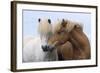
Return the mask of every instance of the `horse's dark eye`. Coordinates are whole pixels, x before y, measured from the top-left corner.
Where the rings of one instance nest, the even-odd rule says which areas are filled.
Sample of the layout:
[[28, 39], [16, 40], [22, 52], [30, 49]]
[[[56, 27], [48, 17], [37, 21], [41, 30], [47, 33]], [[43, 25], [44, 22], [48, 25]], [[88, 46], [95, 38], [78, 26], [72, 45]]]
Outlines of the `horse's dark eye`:
[[57, 34], [61, 34], [61, 32], [57, 32]]
[[65, 31], [58, 31], [60, 32], [56, 32], [59, 34], [65, 34]]

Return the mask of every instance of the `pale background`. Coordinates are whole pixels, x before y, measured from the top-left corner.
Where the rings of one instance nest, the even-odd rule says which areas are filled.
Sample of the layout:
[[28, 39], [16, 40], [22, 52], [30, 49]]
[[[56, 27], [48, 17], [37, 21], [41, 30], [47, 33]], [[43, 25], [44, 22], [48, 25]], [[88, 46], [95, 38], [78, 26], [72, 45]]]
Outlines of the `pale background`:
[[90, 41], [91, 37], [91, 29], [92, 31], [91, 26], [91, 13], [88, 13], [84, 12], [86, 13], [72, 12], [67, 12], [69, 11], [64, 12], [64, 11], [61, 12], [57, 11], [59, 12], [49, 11], [43, 11], [29, 10], [25, 10], [24, 8], [23, 12], [22, 16], [23, 14], [23, 37], [25, 38], [27, 36], [37, 37], [39, 33], [38, 32], [38, 25], [39, 23], [38, 21], [39, 17], [42, 21], [43, 18], [49, 18], [51, 20], [51, 24], [54, 25], [55, 23], [55, 21], [56, 23], [58, 19], [66, 19], [74, 21], [73, 20], [76, 22], [83, 23], [81, 25], [83, 26], [83, 30], [88, 37]]
[[[10, 1], [12, 0], [0, 0], [0, 73], [12, 73], [10, 70], [10, 33], [11, 35], [10, 31], [11, 27], [10, 29]], [[69, 69], [52, 70], [40, 71], [36, 71], [32, 72], [34, 71], [28, 72], [24, 72], [27, 73], [88, 73], [86, 72], [91, 73], [99, 73], [100, 71], [100, 65], [97, 67], [85, 68]], [[99, 0], [30, 0], [33, 1], [48, 2], [60, 3], [75, 4], [90, 5], [98, 5], [100, 4]], [[98, 45], [98, 52], [99, 50], [98, 54], [99, 53], [98, 55], [100, 55], [100, 50], [99, 48], [100, 46]], [[100, 31], [100, 25], [98, 25], [98, 32], [99, 31]], [[100, 38], [98, 38], [98, 43], [99, 43]], [[100, 37], [100, 34], [98, 33], [98, 37]], [[100, 57], [98, 59], [100, 64]], [[100, 13], [100, 9], [99, 11], [98, 13]], [[97, 15], [100, 16], [99, 14]], [[100, 19], [99, 17], [98, 20]], [[20, 73], [19, 71], [18, 73]], [[99, 24], [100, 22], [98, 23]]]

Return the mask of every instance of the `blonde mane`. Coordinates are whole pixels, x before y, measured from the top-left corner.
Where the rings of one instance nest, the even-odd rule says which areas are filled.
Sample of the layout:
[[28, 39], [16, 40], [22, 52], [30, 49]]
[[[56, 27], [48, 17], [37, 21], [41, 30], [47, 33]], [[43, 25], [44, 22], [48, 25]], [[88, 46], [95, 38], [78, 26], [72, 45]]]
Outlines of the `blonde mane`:
[[80, 27], [83, 31], [83, 24], [82, 23], [70, 20], [66, 20], [67, 22], [66, 29], [69, 33], [76, 25], [76, 27]]
[[[66, 27], [66, 31], [70, 32], [75, 26], [78, 27], [80, 27], [83, 31], [83, 24], [82, 23], [70, 20], [64, 20], [67, 22]], [[60, 29], [62, 25], [62, 22], [63, 21], [59, 20], [55, 23], [54, 30], [52, 31], [56, 32]]]

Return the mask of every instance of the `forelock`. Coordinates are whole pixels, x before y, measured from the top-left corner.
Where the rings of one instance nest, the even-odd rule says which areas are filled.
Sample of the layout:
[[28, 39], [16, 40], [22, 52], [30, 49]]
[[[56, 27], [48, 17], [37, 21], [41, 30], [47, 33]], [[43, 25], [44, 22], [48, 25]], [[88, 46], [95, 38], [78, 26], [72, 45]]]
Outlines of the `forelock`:
[[38, 31], [39, 33], [43, 33], [46, 34], [50, 32], [52, 32], [52, 26], [48, 21], [48, 19], [41, 19], [40, 23], [39, 21]]

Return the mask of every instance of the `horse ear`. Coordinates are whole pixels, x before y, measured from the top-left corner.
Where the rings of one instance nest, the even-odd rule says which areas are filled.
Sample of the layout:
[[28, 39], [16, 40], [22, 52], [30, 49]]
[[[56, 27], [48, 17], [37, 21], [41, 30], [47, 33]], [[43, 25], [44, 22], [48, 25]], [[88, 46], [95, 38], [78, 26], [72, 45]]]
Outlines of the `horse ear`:
[[77, 28], [81, 30], [82, 32], [83, 30], [83, 29], [82, 25], [78, 24], [77, 24], [73, 27], [76, 28]]
[[38, 21], [39, 22], [42, 20], [39, 18]]
[[62, 26], [65, 27], [66, 27], [67, 23], [68, 22], [63, 19], [62, 20]]
[[66, 20], [62, 19], [62, 23], [63, 22]]
[[51, 25], [51, 20], [49, 19], [48, 20], [48, 21]]

